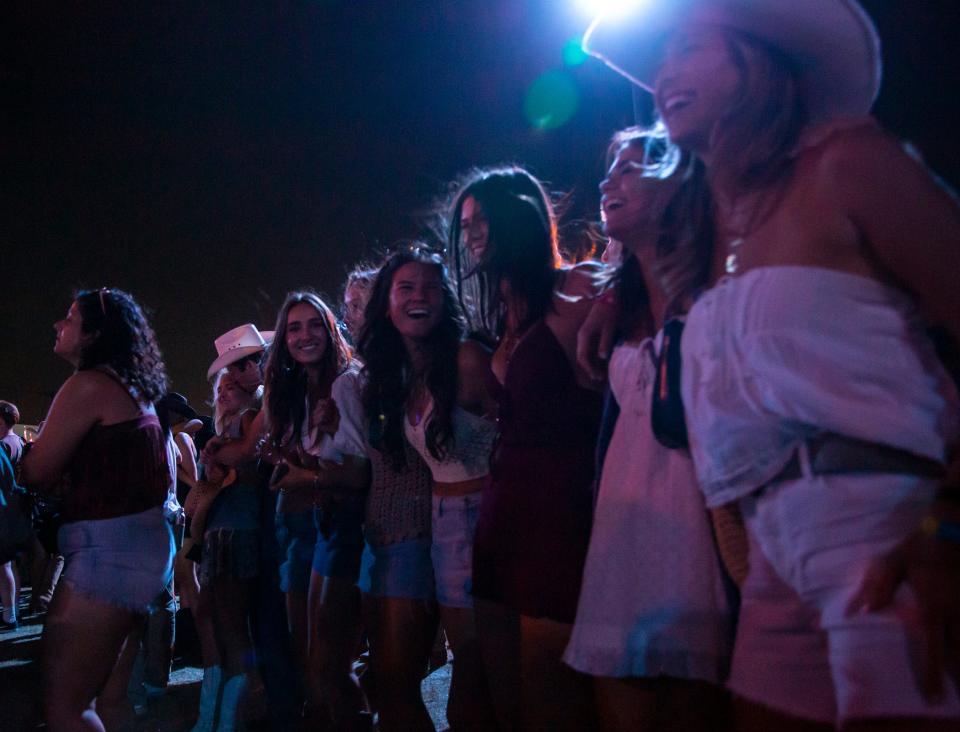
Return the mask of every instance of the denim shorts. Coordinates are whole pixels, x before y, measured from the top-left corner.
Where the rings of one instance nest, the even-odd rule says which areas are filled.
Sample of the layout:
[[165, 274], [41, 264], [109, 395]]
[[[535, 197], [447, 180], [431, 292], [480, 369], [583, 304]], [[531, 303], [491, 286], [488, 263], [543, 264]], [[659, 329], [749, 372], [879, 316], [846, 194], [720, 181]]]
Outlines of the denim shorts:
[[432, 498], [432, 537], [431, 556], [434, 572], [437, 602], [441, 605], [449, 607], [473, 608], [472, 587], [472, 561], [474, 537], [478, 519], [481, 491], [463, 496], [443, 497], [434, 494]]
[[400, 598], [420, 600], [433, 600], [435, 595], [434, 582], [434, 573], [431, 555], [432, 540], [428, 537], [424, 537], [381, 546], [366, 545], [363, 553], [358, 584], [361, 591], [373, 597], [384, 598]]
[[64, 558], [64, 568], [60, 579], [75, 591], [88, 597], [137, 612], [150, 612], [153, 602], [172, 577], [174, 546], [173, 532], [159, 505], [141, 513], [107, 519], [77, 521], [64, 524], [59, 530], [58, 543]]
[[312, 560], [312, 568], [318, 575], [345, 579], [353, 583], [357, 583], [364, 546], [363, 525], [365, 510], [365, 496], [352, 496], [348, 498], [338, 498], [334, 511], [330, 515], [322, 509], [315, 509], [313, 514], [316, 527], [316, 540]]
[[275, 526], [279, 566], [280, 588], [283, 592], [307, 592], [309, 588], [312, 561], [317, 534], [312, 510], [290, 513], [276, 513], [275, 518]]

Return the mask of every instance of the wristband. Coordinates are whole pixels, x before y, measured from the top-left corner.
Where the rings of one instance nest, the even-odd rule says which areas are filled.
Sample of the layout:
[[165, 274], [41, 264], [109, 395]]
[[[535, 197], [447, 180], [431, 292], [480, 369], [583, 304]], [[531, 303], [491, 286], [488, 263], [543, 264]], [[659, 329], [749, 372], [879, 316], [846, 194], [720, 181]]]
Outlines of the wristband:
[[928, 537], [960, 544], [960, 522], [952, 521], [947, 521], [931, 516], [927, 516], [921, 523], [920, 531]]

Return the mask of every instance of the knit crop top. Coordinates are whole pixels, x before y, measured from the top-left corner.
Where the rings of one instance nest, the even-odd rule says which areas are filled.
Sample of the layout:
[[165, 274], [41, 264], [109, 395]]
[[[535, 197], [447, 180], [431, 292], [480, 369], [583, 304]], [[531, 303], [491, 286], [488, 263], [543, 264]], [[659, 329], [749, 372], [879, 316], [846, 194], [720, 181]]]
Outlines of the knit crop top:
[[404, 429], [407, 440], [416, 449], [430, 469], [435, 483], [455, 483], [482, 477], [489, 473], [489, 460], [498, 432], [496, 423], [471, 413], [457, 406], [451, 412], [453, 437], [448, 443], [442, 459], [438, 460], [431, 454], [426, 444], [425, 428], [432, 413], [433, 406], [432, 399], [418, 425], [411, 425], [408, 419], [404, 419]]

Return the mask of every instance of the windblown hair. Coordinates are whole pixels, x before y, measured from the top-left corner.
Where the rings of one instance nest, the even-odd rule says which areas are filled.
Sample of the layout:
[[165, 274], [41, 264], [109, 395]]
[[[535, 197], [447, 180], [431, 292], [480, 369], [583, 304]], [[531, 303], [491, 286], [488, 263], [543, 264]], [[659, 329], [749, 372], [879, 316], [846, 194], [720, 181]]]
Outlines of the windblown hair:
[[358, 287], [365, 291], [369, 290], [373, 285], [378, 269], [366, 262], [362, 262], [349, 272], [344, 285], [344, 297], [347, 290], [352, 287]]
[[167, 390], [167, 380], [164, 362], [153, 330], [143, 310], [130, 294], [118, 289], [102, 288], [98, 290], [80, 290], [74, 297], [82, 318], [82, 332], [96, 336], [81, 351], [78, 370], [86, 370], [107, 366], [138, 399], [152, 403], [159, 399]]
[[716, 126], [710, 146], [715, 150], [716, 168], [726, 171], [732, 182], [742, 190], [751, 190], [771, 183], [789, 171], [800, 135], [808, 120], [808, 113], [801, 89], [798, 75], [791, 61], [778, 49], [750, 35], [730, 29], [725, 35], [732, 62], [740, 73], [741, 83], [735, 100]]
[[280, 445], [288, 430], [292, 430], [291, 444], [297, 444], [301, 436], [301, 429], [306, 413], [305, 398], [307, 394], [307, 370], [293, 359], [286, 344], [287, 321], [290, 310], [298, 304], [308, 304], [321, 315], [327, 338], [327, 346], [324, 354], [322, 368], [322, 382], [328, 390], [335, 378], [348, 368], [352, 361], [352, 351], [337, 325], [336, 319], [331, 309], [315, 292], [304, 290], [288, 293], [276, 320], [274, 338], [268, 350], [264, 372], [264, 396], [266, 425], [271, 439], [276, 445]]
[[[468, 317], [471, 330], [479, 330], [497, 339], [502, 335], [505, 323], [505, 309], [500, 290], [501, 281], [508, 281], [512, 291], [525, 305], [525, 315], [521, 330], [542, 317], [550, 307], [556, 272], [561, 263], [558, 245], [557, 219], [553, 204], [542, 183], [518, 165], [473, 170], [463, 178], [452, 199], [446, 219], [447, 252], [460, 301]], [[488, 243], [482, 262], [474, 262], [462, 242], [460, 222], [463, 203], [467, 197], [473, 197], [483, 210], [489, 225]]]
[[370, 444], [389, 457], [398, 470], [405, 465], [403, 425], [407, 403], [415, 380], [412, 361], [402, 337], [388, 316], [391, 289], [396, 272], [406, 264], [416, 263], [436, 268], [440, 275], [443, 298], [443, 308], [440, 322], [423, 344], [427, 359], [425, 370], [419, 377], [432, 398], [433, 408], [425, 429], [426, 447], [437, 460], [442, 459], [448, 444], [453, 437], [452, 412], [456, 404], [458, 381], [458, 350], [466, 330], [466, 323], [441, 255], [415, 244], [395, 250], [387, 259], [377, 275], [365, 313], [365, 324], [359, 338], [359, 354], [364, 363], [363, 407], [370, 427]]
[[224, 412], [217, 397], [220, 386], [227, 380], [236, 382], [235, 377], [229, 373], [228, 368], [223, 368], [215, 375], [212, 388], [213, 400], [213, 418], [214, 428], [217, 435], [225, 435], [244, 412], [250, 409], [259, 409], [264, 391], [262, 386], [251, 393], [240, 388], [239, 392], [247, 396], [247, 400], [236, 411]]
[[[668, 313], [687, 309], [693, 297], [709, 281], [713, 247], [713, 227], [712, 206], [703, 163], [683, 153], [669, 141], [662, 124], [652, 128], [630, 127], [615, 133], [608, 148], [608, 168], [619, 151], [625, 146], [643, 149], [647, 177], [664, 180], [678, 174], [682, 177], [681, 185], [665, 210], [656, 246], [655, 275], [661, 282], [668, 304]], [[652, 315], [649, 311], [649, 297], [638, 261], [630, 252], [624, 251], [622, 263], [614, 277], [619, 283], [620, 320], [619, 327], [622, 333], [633, 334], [641, 329], [652, 327]]]

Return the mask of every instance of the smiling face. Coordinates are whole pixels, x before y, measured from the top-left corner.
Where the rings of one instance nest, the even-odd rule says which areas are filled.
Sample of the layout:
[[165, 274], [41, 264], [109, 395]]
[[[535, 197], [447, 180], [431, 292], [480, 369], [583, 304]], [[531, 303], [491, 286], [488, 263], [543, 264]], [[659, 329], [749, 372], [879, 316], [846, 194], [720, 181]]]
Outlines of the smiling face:
[[642, 141], [626, 143], [619, 148], [605, 179], [600, 183], [602, 216], [605, 234], [630, 249], [641, 243], [653, 240], [659, 230], [659, 224], [664, 210], [677, 189], [678, 176], [665, 180], [645, 174]]
[[223, 416], [234, 415], [244, 407], [249, 399], [249, 395], [241, 386], [233, 375], [228, 372], [222, 375], [216, 385], [216, 396], [218, 413]]
[[56, 322], [54, 326], [56, 333], [56, 338], [54, 346], [54, 353], [75, 365], [79, 364], [82, 348], [88, 344], [93, 338], [92, 334], [83, 333], [82, 328], [83, 323], [78, 304], [75, 300], [69, 308], [65, 318]]
[[388, 316], [394, 326], [405, 339], [420, 340], [427, 338], [440, 322], [443, 311], [443, 288], [440, 269], [435, 266], [418, 262], [410, 262], [398, 268], [394, 274], [389, 295]]
[[730, 47], [720, 27], [701, 24], [693, 24], [676, 30], [666, 42], [661, 63], [655, 78], [655, 103], [672, 141], [681, 147], [703, 155], [709, 153], [711, 140], [716, 124], [732, 107], [741, 86], [741, 76], [731, 56]]
[[467, 196], [463, 201], [460, 216], [460, 223], [461, 241], [463, 245], [470, 253], [476, 263], [481, 262], [487, 248], [489, 239], [489, 224], [486, 214], [478, 201], [472, 196]]
[[323, 315], [311, 305], [307, 303], [298, 303], [289, 309], [286, 322], [285, 344], [293, 360], [304, 367], [318, 366], [322, 363], [329, 345], [329, 340]]

